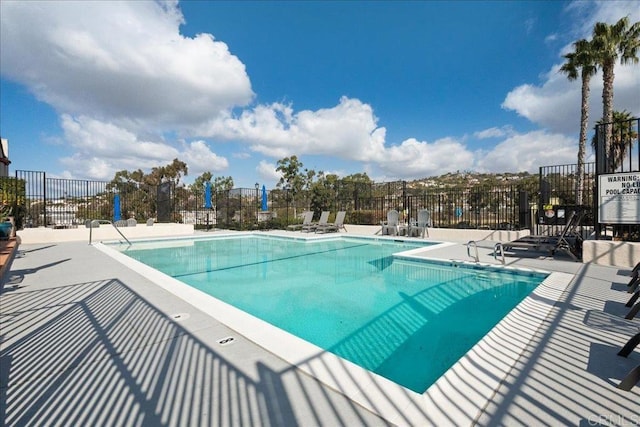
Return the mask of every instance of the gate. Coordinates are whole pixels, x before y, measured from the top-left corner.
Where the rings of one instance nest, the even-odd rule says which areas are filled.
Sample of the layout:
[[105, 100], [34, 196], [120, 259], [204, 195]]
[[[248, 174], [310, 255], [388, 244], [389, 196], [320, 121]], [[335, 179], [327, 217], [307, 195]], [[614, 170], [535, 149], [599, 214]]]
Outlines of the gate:
[[163, 223], [171, 222], [172, 220], [171, 216], [172, 212], [171, 200], [171, 196], [172, 182], [164, 182], [157, 187], [157, 221]]
[[[595, 163], [584, 163], [582, 174], [582, 189], [578, 188], [580, 183], [577, 164], [546, 166], [539, 168], [539, 196], [535, 213], [536, 234], [543, 235], [559, 234], [564, 227], [569, 216], [572, 211], [579, 212], [583, 214], [579, 227], [579, 231], [584, 238], [593, 231], [594, 218], [593, 214], [595, 200], [593, 196], [595, 189]], [[582, 204], [578, 200], [578, 192], [582, 193]]]

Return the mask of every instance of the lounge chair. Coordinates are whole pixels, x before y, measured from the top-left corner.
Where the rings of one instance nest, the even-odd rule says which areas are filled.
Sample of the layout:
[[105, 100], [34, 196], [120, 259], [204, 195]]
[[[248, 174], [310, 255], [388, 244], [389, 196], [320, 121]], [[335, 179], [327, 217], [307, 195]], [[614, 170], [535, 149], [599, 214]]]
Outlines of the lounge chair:
[[622, 390], [629, 391], [633, 388], [633, 386], [640, 382], [640, 365], [638, 365], [628, 373], [625, 377], [619, 384], [617, 388]]
[[635, 291], [636, 291], [640, 284], [640, 272], [638, 271], [634, 271], [636, 272], [632, 272], [631, 278], [628, 284], [627, 285], [629, 289], [628, 292], [631, 293]]
[[635, 348], [639, 343], [640, 345], [640, 333], [637, 333], [627, 341], [627, 342], [619, 352], [617, 353], [618, 355], [626, 358]]
[[428, 231], [428, 227], [431, 226], [431, 220], [430, 213], [427, 209], [423, 209], [418, 211], [418, 216], [417, 223], [414, 227], [413, 224], [410, 228], [409, 235], [413, 235], [414, 229], [417, 233], [417, 235], [424, 238], [426, 233], [427, 238], [429, 236]]
[[625, 318], [628, 319], [633, 319], [637, 315], [640, 310], [640, 302], [636, 302], [640, 296], [640, 289], [637, 288], [640, 286], [640, 271], [634, 267], [634, 270], [632, 270], [631, 278], [627, 286], [629, 288], [628, 292], [633, 294], [625, 305], [627, 307], [631, 307], [631, 309]]
[[582, 251], [582, 237], [577, 233], [575, 233], [575, 229], [579, 224], [582, 217], [582, 213], [578, 215], [575, 211], [572, 211], [560, 235], [555, 236], [535, 235], [531, 235], [503, 244], [503, 248], [506, 252], [512, 249], [523, 249], [537, 251], [544, 251], [548, 252], [553, 256], [557, 251], [561, 251], [565, 252], [575, 260], [580, 260]]
[[330, 211], [323, 211], [318, 221], [319, 222], [313, 222], [302, 227], [302, 231], [306, 232], [310, 232], [315, 231], [318, 227], [319, 226], [325, 226], [328, 224], [328, 220], [330, 213]]
[[312, 223], [313, 213], [312, 211], [306, 211], [302, 214], [303, 218], [303, 222], [300, 224], [294, 224], [287, 226], [287, 230], [293, 231], [301, 229], [305, 226], [307, 226], [311, 224]]
[[381, 221], [381, 235], [399, 235], [399, 212], [395, 210], [391, 210], [387, 212], [387, 221]]
[[344, 221], [346, 213], [345, 211], [338, 211], [334, 223], [330, 223], [325, 225], [318, 225], [316, 229], [316, 233], [339, 232], [341, 228], [346, 230], [344, 226]]
[[[630, 391], [640, 380], [640, 365], [638, 365], [627, 374], [618, 385], [617, 388], [627, 391]], [[640, 333], [637, 333], [627, 341], [627, 342], [619, 352], [617, 353], [618, 355], [626, 358], [636, 347], [640, 342]]]

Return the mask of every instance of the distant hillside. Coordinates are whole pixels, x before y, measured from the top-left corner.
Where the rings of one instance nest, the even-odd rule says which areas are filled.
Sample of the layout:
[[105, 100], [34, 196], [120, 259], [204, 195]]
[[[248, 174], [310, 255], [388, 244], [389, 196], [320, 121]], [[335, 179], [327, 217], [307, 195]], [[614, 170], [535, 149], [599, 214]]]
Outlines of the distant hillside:
[[486, 186], [501, 186], [507, 184], [514, 184], [512, 185], [523, 184], [527, 185], [537, 183], [539, 175], [526, 172], [512, 173], [498, 173], [500, 174], [489, 173], [459, 172], [449, 173], [440, 176], [424, 178], [407, 182], [408, 188], [461, 188], [481, 185]]

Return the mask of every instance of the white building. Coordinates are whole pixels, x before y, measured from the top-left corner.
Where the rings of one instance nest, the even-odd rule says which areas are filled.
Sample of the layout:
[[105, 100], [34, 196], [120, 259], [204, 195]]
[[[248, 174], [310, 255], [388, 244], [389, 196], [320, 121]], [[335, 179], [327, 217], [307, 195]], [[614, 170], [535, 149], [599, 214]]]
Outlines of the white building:
[[9, 165], [11, 162], [9, 159], [8, 140], [0, 137], [0, 177], [5, 177], [9, 175]]

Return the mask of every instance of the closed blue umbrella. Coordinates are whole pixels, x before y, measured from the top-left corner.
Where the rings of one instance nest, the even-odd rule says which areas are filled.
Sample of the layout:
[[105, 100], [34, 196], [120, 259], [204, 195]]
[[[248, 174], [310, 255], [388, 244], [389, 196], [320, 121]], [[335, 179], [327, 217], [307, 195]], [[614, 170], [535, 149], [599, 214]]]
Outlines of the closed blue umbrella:
[[268, 211], [267, 194], [265, 186], [264, 184], [262, 187], [262, 195], [261, 210], [263, 211]]
[[205, 192], [205, 208], [207, 209], [211, 209], [212, 205], [211, 204], [211, 186], [210, 182], [208, 182], [206, 183]]
[[119, 194], [115, 194], [114, 197], [114, 203], [113, 222], [121, 220], [121, 213], [120, 198]]

